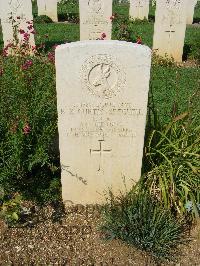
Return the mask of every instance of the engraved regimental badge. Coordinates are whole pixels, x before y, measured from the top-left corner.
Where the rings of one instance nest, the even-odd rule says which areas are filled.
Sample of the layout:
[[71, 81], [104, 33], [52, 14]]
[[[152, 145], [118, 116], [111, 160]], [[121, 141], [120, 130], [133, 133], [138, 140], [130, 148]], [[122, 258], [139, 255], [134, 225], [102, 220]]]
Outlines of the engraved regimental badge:
[[93, 95], [97, 96], [103, 99], [107, 99], [111, 98], [115, 96], [121, 92], [124, 86], [125, 80], [126, 80], [124, 71], [123, 71], [121, 66], [117, 62], [116, 64], [116, 59], [109, 55], [103, 55], [97, 55], [93, 56], [86, 60], [81, 69], [81, 77], [83, 86]]

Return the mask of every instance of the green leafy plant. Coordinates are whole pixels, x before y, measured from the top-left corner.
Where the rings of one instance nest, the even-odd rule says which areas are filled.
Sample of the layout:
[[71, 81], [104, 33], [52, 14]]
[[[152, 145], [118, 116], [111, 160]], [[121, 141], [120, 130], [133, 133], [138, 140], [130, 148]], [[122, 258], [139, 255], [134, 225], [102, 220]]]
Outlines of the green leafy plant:
[[157, 65], [167, 67], [173, 67], [177, 65], [172, 57], [171, 58], [166, 55], [165, 57], [162, 57], [158, 55], [155, 53], [153, 53], [152, 61], [152, 65]]
[[53, 23], [52, 19], [46, 15], [41, 15], [34, 18], [34, 23], [38, 23], [42, 24]]
[[147, 159], [151, 164], [151, 171], [144, 175], [143, 184], [154, 195], [161, 201], [163, 202], [165, 207], [173, 210], [182, 215], [188, 213], [188, 203], [191, 202], [193, 207], [190, 211], [194, 217], [199, 217], [200, 189], [200, 127], [196, 120], [198, 117], [189, 116], [191, 115], [187, 112], [173, 118], [171, 122], [160, 130], [153, 130], [149, 137], [146, 155]]
[[21, 201], [22, 197], [17, 193], [13, 194], [15, 195], [9, 196], [5, 196], [5, 195], [0, 197], [1, 204], [0, 205], [0, 218], [3, 218], [6, 222], [7, 224], [11, 226], [16, 224], [18, 222], [20, 213], [21, 211]]
[[119, 40], [132, 42], [136, 42], [136, 37], [133, 31], [132, 24], [132, 23], [128, 18], [120, 17], [122, 16], [115, 15], [115, 19], [113, 20], [114, 30], [114, 35], [118, 41]]
[[107, 239], [111, 239], [118, 238], [140, 249], [149, 253], [155, 260], [167, 260], [174, 259], [178, 252], [178, 248], [179, 244], [186, 243], [187, 238], [186, 235], [187, 227], [184, 221], [179, 219], [176, 219], [169, 210], [163, 208], [162, 204], [148, 193], [143, 190], [135, 190], [125, 195], [121, 195], [118, 197], [114, 197], [112, 193], [110, 193], [110, 198], [108, 203], [103, 207], [103, 224], [100, 229], [104, 232]]

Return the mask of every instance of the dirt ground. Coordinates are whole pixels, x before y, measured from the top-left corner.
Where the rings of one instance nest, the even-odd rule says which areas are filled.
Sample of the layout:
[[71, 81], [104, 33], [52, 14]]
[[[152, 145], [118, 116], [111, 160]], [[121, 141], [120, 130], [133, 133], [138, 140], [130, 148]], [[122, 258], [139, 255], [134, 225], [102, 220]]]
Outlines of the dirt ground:
[[[155, 264], [145, 252], [142, 252], [118, 240], [107, 241], [103, 239], [98, 227], [100, 223], [100, 217], [95, 213], [80, 213], [82, 214], [69, 213], [63, 217], [53, 207], [48, 206], [37, 210], [35, 215], [25, 227], [9, 228], [1, 221], [0, 226], [1, 235], [0, 240], [0, 265], [4, 266], [7, 265], [70, 265], [133, 265], [142, 266]], [[198, 222], [191, 232], [192, 239], [189, 246], [185, 246], [181, 248], [181, 256], [176, 263], [166, 263], [161, 265], [194, 266], [200, 266], [200, 222]]]

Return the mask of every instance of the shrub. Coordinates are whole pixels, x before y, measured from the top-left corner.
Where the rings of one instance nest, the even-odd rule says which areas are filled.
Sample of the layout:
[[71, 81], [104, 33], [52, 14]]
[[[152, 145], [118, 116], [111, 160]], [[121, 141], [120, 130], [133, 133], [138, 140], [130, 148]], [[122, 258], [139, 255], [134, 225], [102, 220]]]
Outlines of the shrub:
[[133, 31], [132, 25], [132, 21], [131, 23], [128, 18], [120, 17], [122, 16], [115, 15], [115, 19], [113, 20], [114, 28], [114, 35], [116, 38], [118, 40], [132, 42], [136, 42], [136, 37]]
[[53, 23], [52, 19], [46, 15], [39, 15], [41, 16], [36, 16], [38, 17], [34, 18], [34, 23], [46, 24], [47, 23]]
[[52, 179], [56, 177], [56, 173], [59, 178], [58, 166], [59, 159], [54, 147], [57, 129], [56, 91], [55, 87], [55, 70], [53, 53], [47, 55], [37, 54], [34, 56], [27, 56], [22, 53], [15, 57], [11, 56], [0, 56], [0, 144], [0, 185], [9, 193], [12, 191], [26, 191], [26, 195], [36, 195], [42, 198], [42, 192], [48, 189], [51, 185]]
[[134, 190], [128, 194], [115, 197], [110, 193], [110, 202], [104, 206], [103, 217], [104, 219], [101, 228], [105, 234], [107, 239], [111, 239], [118, 238], [142, 250], [147, 252], [157, 260], [165, 260], [174, 259], [178, 252], [178, 245], [186, 242], [186, 234], [187, 228], [184, 221], [179, 219], [179, 220], [174, 217], [169, 210], [164, 209], [159, 201], [151, 197], [147, 192]]

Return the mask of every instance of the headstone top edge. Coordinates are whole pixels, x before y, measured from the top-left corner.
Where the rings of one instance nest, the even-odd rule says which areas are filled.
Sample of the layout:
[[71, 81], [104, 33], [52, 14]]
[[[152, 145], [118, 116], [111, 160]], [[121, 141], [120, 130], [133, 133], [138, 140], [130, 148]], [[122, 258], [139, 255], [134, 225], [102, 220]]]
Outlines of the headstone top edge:
[[152, 53], [152, 51], [148, 46], [134, 43], [130, 42], [113, 40], [102, 40], [104, 41], [98, 40], [91, 41], [85, 40], [87, 41], [80, 41], [69, 43], [58, 45], [56, 48], [56, 52], [70, 48], [77, 47], [86, 46], [93, 46], [99, 44], [97, 45], [104, 47], [102, 46], [109, 45], [116, 45], [128, 48], [134, 48], [145, 51], [150, 54]]

